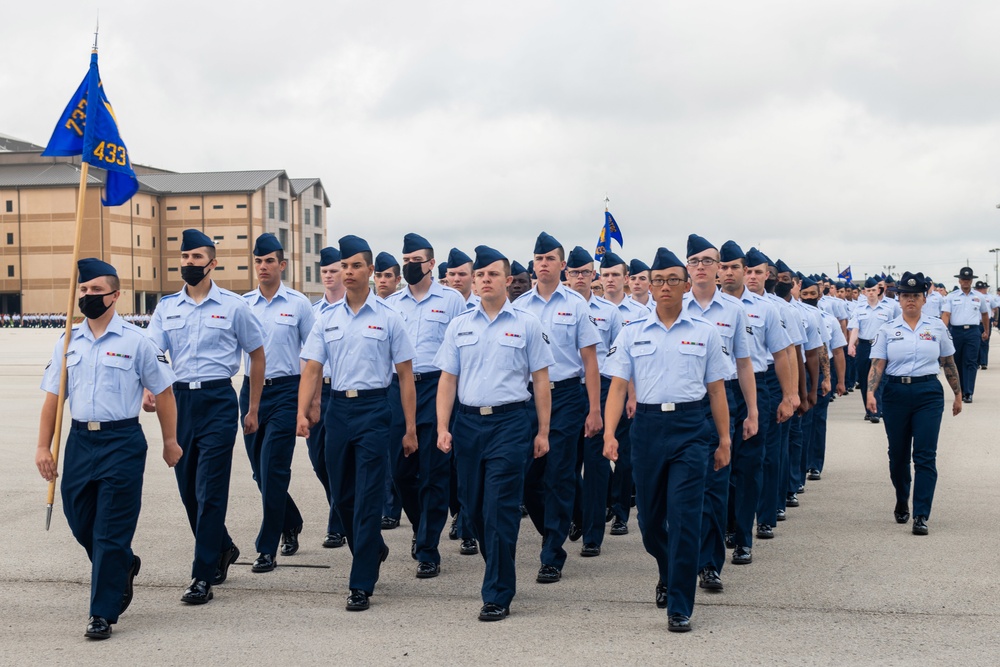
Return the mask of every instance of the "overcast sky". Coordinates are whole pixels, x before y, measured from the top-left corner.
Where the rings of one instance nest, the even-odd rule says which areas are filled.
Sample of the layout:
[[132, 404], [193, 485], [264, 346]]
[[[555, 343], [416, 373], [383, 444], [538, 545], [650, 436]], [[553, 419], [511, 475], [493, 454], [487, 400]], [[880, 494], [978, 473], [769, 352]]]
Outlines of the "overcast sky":
[[565, 245], [593, 248], [602, 224], [605, 194], [624, 234], [623, 257], [650, 259], [661, 244], [683, 255], [687, 233], [700, 233], [718, 246], [731, 237], [809, 273], [851, 264], [856, 278], [891, 264], [902, 270], [922, 270], [949, 284], [967, 258], [977, 273], [994, 281], [994, 247], [1000, 247], [1000, 2], [983, 0], [956, 2], [887, 1], [551, 2], [229, 2], [52, 1], [5, 5], [0, 53], [0, 132], [44, 145], [62, 109], [85, 73], [98, 3], [101, 11], [100, 63], [103, 80], [134, 162], [180, 171], [284, 168], [293, 177], [320, 177], [332, 199], [330, 241], [354, 232], [398, 256], [404, 233], [415, 230], [431, 239], [441, 257], [454, 244], [468, 252], [485, 242], [526, 263], [539, 230], [549, 231]]

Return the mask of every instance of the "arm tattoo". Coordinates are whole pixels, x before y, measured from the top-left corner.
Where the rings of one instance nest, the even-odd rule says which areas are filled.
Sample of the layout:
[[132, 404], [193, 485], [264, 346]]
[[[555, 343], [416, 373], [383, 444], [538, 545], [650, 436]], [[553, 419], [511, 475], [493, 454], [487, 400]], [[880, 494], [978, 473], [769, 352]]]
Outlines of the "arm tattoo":
[[880, 359], [871, 359], [871, 367], [868, 378], [868, 390], [869, 394], [875, 392], [882, 378], [884, 370], [886, 364], [886, 360]]
[[958, 395], [961, 391], [957, 368], [953, 356], [947, 356], [940, 359], [944, 374], [955, 395]]
[[826, 345], [824, 344], [820, 350], [819, 363], [819, 368], [821, 376], [829, 379], [831, 377], [830, 370], [830, 362]]

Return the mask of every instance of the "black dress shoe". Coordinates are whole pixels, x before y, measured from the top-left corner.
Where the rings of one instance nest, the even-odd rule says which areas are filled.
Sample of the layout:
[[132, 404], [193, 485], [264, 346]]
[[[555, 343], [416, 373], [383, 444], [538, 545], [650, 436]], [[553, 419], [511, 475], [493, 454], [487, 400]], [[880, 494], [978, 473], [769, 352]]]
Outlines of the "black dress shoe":
[[709, 591], [723, 591], [723, 584], [717, 571], [711, 567], [704, 567], [699, 574], [699, 587]]
[[756, 534], [757, 538], [762, 539], [769, 539], [774, 538], [773, 527], [767, 524], [758, 524]]
[[866, 413], [864, 417], [865, 421], [871, 421], [872, 417], [872, 415]]
[[416, 538], [414, 536], [411, 540], [411, 557], [413, 560], [417, 560], [416, 552], [417, 550], [416, 542]]
[[739, 565], [752, 563], [752, 553], [750, 547], [738, 546], [734, 550], [731, 560], [732, 563]]
[[387, 516], [383, 516], [381, 519], [381, 530], [389, 530], [397, 528], [400, 524], [400, 520]]
[[971, 404], [973, 401], [973, 399], [971, 394], [965, 394], [967, 395], [963, 395], [963, 403], [967, 403]]
[[519, 506], [519, 510], [522, 518], [526, 518], [528, 515], [528, 511], [525, 505], [524, 504], [520, 504]]
[[810, 481], [819, 481], [821, 478], [821, 472], [817, 469], [808, 469], [807, 479]]
[[219, 585], [226, 581], [229, 567], [239, 559], [240, 551], [234, 543], [230, 548], [222, 552], [220, 556], [220, 563], [211, 583], [213, 585]]
[[615, 519], [610, 530], [610, 534], [615, 536], [626, 535], [629, 533], [627, 524], [623, 521], [619, 519]]
[[437, 577], [440, 573], [440, 565], [430, 562], [419, 562], [416, 569], [416, 578], [424, 579]]
[[384, 542], [380, 550], [379, 561], [379, 565], [387, 560], [389, 553], [389, 547]]
[[485, 622], [500, 621], [507, 617], [509, 613], [509, 609], [493, 603], [486, 603], [482, 607], [478, 617], [479, 620]]
[[666, 584], [658, 582], [655, 588], [655, 603], [657, 608], [662, 609], [666, 609], [668, 602], [668, 590]]
[[798, 494], [800, 494], [805, 493], [806, 489], [804, 484], [800, 484], [796, 492]]
[[568, 535], [568, 539], [572, 542], [575, 542], [582, 538], [583, 533], [583, 529], [578, 526], [575, 523], [571, 522]]
[[346, 608], [347, 611], [363, 611], [369, 609], [370, 604], [369, 599], [369, 595], [365, 592], [359, 589], [352, 589], [347, 599]]
[[197, 605], [204, 604], [213, 599], [214, 595], [211, 589], [211, 584], [203, 580], [193, 580], [191, 584], [182, 595], [181, 601], [188, 604]]
[[290, 556], [298, 552], [299, 546], [298, 536], [303, 526], [299, 526], [285, 531], [282, 536], [282, 544], [280, 550], [281, 555], [286, 556]]
[[800, 504], [796, 494], [792, 493], [786, 495], [786, 507], [798, 507]]
[[141, 559], [134, 553], [132, 565], [129, 570], [126, 583], [126, 587], [123, 596], [121, 608], [119, 614], [124, 613], [130, 605], [133, 598], [134, 586], [134, 579], [139, 572], [141, 567]]
[[735, 536], [734, 532], [725, 532], [725, 547], [728, 549], [732, 549], [736, 547], [735, 540]]
[[926, 523], [926, 518], [922, 516], [915, 516], [913, 521], [912, 530], [913, 535], [928, 535], [928, 527]]
[[476, 539], [468, 538], [462, 540], [460, 547], [460, 555], [475, 555], [479, 553], [478, 545]]
[[871, 424], [879, 424], [880, 422], [880, 417], [878, 416], [872, 416], [870, 420]]
[[536, 581], [539, 583], [545, 584], [558, 582], [561, 578], [561, 571], [553, 565], [542, 565], [536, 577]]
[[787, 520], [786, 511], [783, 509], [778, 508], [776, 514], [776, 520], [780, 522]]
[[342, 535], [338, 533], [328, 533], [325, 538], [322, 544], [323, 548], [340, 548], [345, 544], [346, 538]]
[[583, 557], [596, 557], [600, 555], [601, 551], [601, 546], [591, 543], [585, 543], [582, 548], [580, 554]]
[[273, 554], [265, 553], [260, 553], [252, 564], [251, 571], [255, 573], [261, 573], [270, 572], [274, 570], [276, 566], [275, 556]]
[[109, 638], [112, 632], [111, 626], [105, 618], [98, 616], [90, 616], [85, 633], [85, 637], [97, 640], [101, 640]]
[[668, 631], [673, 632], [687, 632], [691, 630], [690, 619], [686, 616], [674, 613], [676, 614], [670, 614], [668, 620]]
[[903, 524], [907, 523], [910, 517], [909, 508], [907, 503], [897, 503], [894, 509], [894, 518], [898, 524]]
[[451, 525], [448, 536], [450, 540], [459, 540], [458, 521], [458, 514], [453, 519]]
[[606, 513], [605, 519], [605, 523], [609, 523], [613, 520], [614, 516], [614, 512], [611, 508], [607, 508]]

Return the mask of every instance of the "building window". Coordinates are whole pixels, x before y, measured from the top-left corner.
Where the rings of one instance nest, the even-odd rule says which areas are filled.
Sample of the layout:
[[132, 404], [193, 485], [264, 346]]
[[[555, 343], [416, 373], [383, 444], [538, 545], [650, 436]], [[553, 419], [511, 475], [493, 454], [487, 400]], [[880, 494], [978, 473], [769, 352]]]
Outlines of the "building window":
[[14, 277], [15, 273], [14, 274], [15, 269], [14, 265], [8, 265], [7, 269], [7, 273], [8, 277]]
[[140, 235], [137, 235], [136, 238], [136, 247], [140, 247], [141, 245], [141, 239]]
[[224, 240], [224, 236], [222, 235], [214, 235], [213, 238], [214, 241], [220, 241]]
[[156, 238], [154, 235], [152, 238], [152, 247], [155, 248], [156, 246]]
[[140, 213], [140, 206], [137, 202], [136, 207], [136, 215], [139, 215]]
[[322, 218], [322, 211], [321, 207], [317, 205], [318, 206], [314, 206], [314, 223], [317, 227], [321, 226]]
[[316, 262], [318, 263], [315, 263], [315, 274], [317, 282], [321, 280], [321, 274], [320, 263]]
[[14, 234], [12, 233], [7, 233], [6, 236], [7, 241], [7, 245], [13, 245], [14, 241]]
[[311, 225], [311, 217], [310, 219], [311, 212], [308, 208], [304, 208], [303, 213], [303, 225]]
[[141, 266], [137, 266], [136, 268], [137, 272], [137, 277], [140, 278], [141, 278]]
[[322, 246], [322, 235], [316, 234], [314, 237], [314, 242], [317, 254], [321, 250]]
[[224, 266], [218, 265], [215, 270], [222, 272], [225, 268]]
[[317, 183], [313, 188], [314, 192], [314, 199], [322, 199], [323, 194], [321, 185]]
[[6, 212], [10, 213], [13, 212], [13, 200], [6, 200], [5, 208]]
[[306, 266], [308, 267], [305, 267], [305, 280], [306, 282], [310, 282], [312, 281], [311, 274], [311, 267]]
[[238, 209], [246, 209], [248, 205], [244, 204], [237, 204], [236, 207]]
[[178, 207], [174, 206], [168, 206], [167, 209], [167, 211], [176, 211]]
[[188, 208], [191, 210], [200, 210], [200, 205], [192, 205]]
[[213, 205], [213, 210], [219, 210], [223, 209], [223, 205], [219, 204], [220, 205]]
[[238, 265], [237, 270], [240, 271], [244, 271], [248, 270], [248, 265]]
[[153, 279], [156, 279], [156, 267], [153, 267]]
[[288, 247], [288, 229], [279, 229], [278, 232], [279, 241], [283, 249]]
[[273, 220], [275, 217], [275, 207], [274, 202], [268, 202], [268, 218]]
[[156, 216], [155, 207], [156, 206], [152, 206], [151, 209], [151, 217], [155, 217]]
[[168, 272], [176, 272], [180, 270], [176, 267], [168, 267]]
[[287, 199], [278, 199], [279, 209], [279, 221], [287, 221]]
[[278, 183], [278, 189], [282, 192], [287, 192], [288, 188], [288, 184], [286, 176], [279, 176]]
[[168, 236], [167, 238], [168, 242], [176, 242], [178, 239], [178, 237], [170, 237]]
[[236, 236], [237, 240], [245, 240], [248, 238], [247, 235], [243, 234], [239, 235]]
[[310, 253], [312, 252], [311, 247], [311, 239], [307, 236], [305, 239], [305, 251], [306, 253]]

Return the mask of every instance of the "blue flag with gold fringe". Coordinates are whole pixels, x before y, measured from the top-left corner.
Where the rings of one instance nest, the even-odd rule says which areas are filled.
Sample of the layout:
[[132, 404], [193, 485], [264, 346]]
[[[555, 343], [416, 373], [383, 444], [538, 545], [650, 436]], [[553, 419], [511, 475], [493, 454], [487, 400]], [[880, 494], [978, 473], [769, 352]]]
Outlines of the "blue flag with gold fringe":
[[611, 252], [611, 239], [615, 240], [623, 247], [623, 238], [619, 227], [616, 221], [610, 212], [606, 210], [605, 215], [605, 221], [601, 231], [598, 243], [595, 252], [595, 259], [599, 262], [606, 252]]
[[127, 202], [138, 189], [138, 183], [127, 149], [122, 141], [113, 109], [104, 92], [98, 69], [98, 55], [93, 51], [89, 71], [66, 107], [42, 155], [47, 156], [70, 156], [81, 155], [81, 159], [92, 166], [106, 170], [105, 197], [101, 202], [106, 206], [116, 206]]

